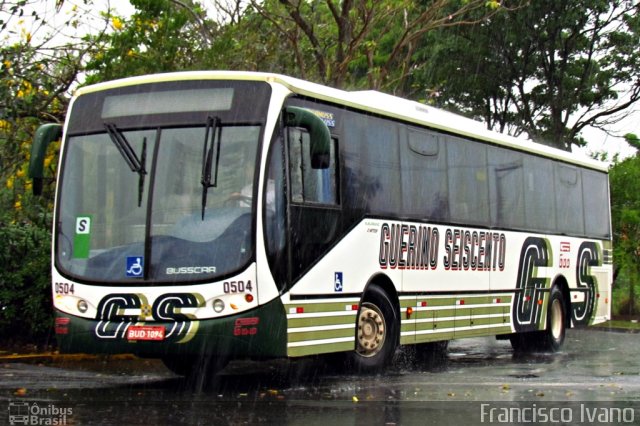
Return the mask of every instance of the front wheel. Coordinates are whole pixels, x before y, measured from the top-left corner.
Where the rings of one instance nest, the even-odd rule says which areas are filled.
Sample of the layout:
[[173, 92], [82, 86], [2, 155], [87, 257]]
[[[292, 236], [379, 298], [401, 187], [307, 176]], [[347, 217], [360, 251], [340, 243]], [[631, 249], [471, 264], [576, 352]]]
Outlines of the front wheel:
[[398, 345], [399, 335], [399, 318], [393, 304], [386, 293], [379, 286], [371, 286], [365, 295], [357, 317], [356, 328], [356, 349], [351, 355], [351, 360], [357, 370], [363, 372], [377, 372], [390, 363]]

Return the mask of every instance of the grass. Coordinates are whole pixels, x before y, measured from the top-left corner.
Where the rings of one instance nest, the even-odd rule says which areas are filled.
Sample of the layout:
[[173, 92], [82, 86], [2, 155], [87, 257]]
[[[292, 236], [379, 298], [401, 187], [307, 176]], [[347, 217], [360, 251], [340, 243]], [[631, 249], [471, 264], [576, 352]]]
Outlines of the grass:
[[627, 320], [611, 320], [604, 323], [594, 325], [594, 327], [609, 328], [625, 329], [632, 330], [640, 330], [640, 321], [634, 322]]

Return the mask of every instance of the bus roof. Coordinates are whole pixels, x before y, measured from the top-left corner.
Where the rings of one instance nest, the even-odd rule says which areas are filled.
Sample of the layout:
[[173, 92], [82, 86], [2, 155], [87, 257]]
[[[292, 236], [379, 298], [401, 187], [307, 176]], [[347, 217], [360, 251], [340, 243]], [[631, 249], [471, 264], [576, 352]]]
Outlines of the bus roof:
[[564, 151], [528, 140], [519, 139], [505, 134], [489, 130], [481, 122], [420, 103], [376, 91], [345, 91], [283, 75], [271, 73], [232, 71], [186, 71], [133, 77], [96, 84], [78, 89], [76, 96], [97, 91], [138, 84], [169, 81], [220, 79], [258, 81], [281, 84], [294, 93], [345, 106], [429, 127], [434, 129], [515, 149], [606, 172], [610, 164], [591, 159], [583, 154]]

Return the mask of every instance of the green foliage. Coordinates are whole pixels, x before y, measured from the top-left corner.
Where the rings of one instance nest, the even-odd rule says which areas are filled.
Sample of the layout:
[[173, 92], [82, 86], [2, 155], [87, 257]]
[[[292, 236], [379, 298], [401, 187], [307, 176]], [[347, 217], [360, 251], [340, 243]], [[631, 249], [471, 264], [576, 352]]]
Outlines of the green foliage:
[[[34, 11], [30, 13], [26, 10], [33, 4], [23, 1], [15, 1], [8, 10], [12, 14], [0, 26], [5, 41], [0, 46], [0, 237], [2, 244], [0, 252], [0, 339], [38, 340], [46, 337], [51, 329], [50, 232], [50, 215], [54, 190], [53, 179], [57, 162], [57, 144], [46, 154], [45, 165], [49, 178], [42, 198], [34, 199], [31, 194], [32, 185], [27, 176], [27, 170], [33, 133], [38, 125], [45, 121], [62, 122], [68, 100], [68, 89], [76, 81], [83, 59], [82, 46], [67, 44], [54, 49], [47, 47], [49, 39], [35, 36], [38, 28], [43, 29], [45, 20]], [[31, 16], [31, 27], [25, 21], [25, 16]]]
[[137, 75], [174, 71], [206, 68], [203, 59], [207, 57], [209, 29], [204, 34], [200, 32], [201, 25], [205, 24], [207, 28], [216, 26], [210, 22], [193, 22], [194, 16], [198, 17], [198, 11], [202, 9], [197, 5], [190, 10], [176, 6], [174, 2], [167, 0], [134, 0], [130, 2], [136, 8], [136, 12], [126, 18], [108, 14], [104, 17], [109, 20], [112, 31], [107, 35], [91, 35], [86, 38], [96, 46], [86, 67], [88, 74], [85, 84], [89, 84]]
[[635, 148], [640, 150], [640, 138], [636, 135], [632, 133], [629, 133], [624, 135], [625, 141], [631, 146]]
[[614, 165], [610, 173], [612, 219], [614, 235], [614, 261], [618, 278], [614, 287], [618, 306], [622, 313], [628, 314], [637, 313], [640, 278], [640, 156], [634, 156]]
[[[537, 141], [567, 150], [585, 143], [579, 132], [587, 126], [606, 125], [606, 118], [616, 114], [640, 98], [640, 52], [637, 48], [640, 38], [637, 5], [623, 0], [605, 2], [601, 0], [538, 0], [512, 12], [498, 13], [484, 24], [440, 30], [437, 41], [423, 44], [421, 54], [430, 64], [417, 78], [424, 87], [436, 89], [440, 95], [436, 100], [438, 104], [484, 120], [490, 128], [518, 135], [525, 133]], [[628, 96], [623, 100], [622, 89], [628, 88]]]
[[[51, 308], [50, 239], [49, 221], [42, 213], [39, 222], [25, 221], [16, 222], [9, 214], [0, 218], [0, 239], [3, 243], [0, 247], [0, 262], [3, 266], [0, 270], [0, 336], [6, 339], [36, 342], [43, 342], [49, 335], [52, 329], [53, 313]], [[30, 207], [38, 210], [35, 204]]]

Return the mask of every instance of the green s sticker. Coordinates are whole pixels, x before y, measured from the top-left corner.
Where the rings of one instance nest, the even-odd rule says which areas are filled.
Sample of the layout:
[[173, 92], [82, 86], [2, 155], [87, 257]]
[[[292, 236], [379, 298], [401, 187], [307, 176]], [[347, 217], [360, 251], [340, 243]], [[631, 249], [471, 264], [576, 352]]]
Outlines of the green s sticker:
[[88, 258], [90, 250], [91, 221], [91, 216], [80, 216], [76, 218], [76, 224], [74, 237], [73, 256], [75, 258]]

